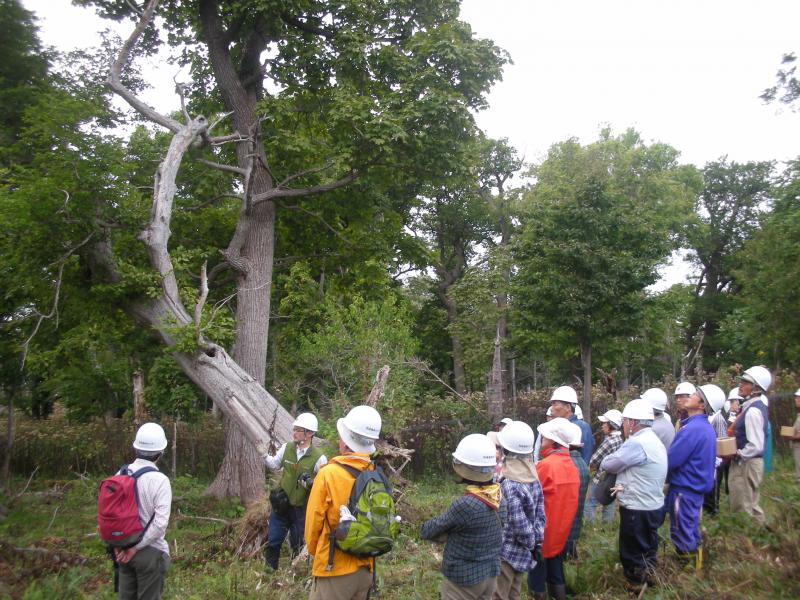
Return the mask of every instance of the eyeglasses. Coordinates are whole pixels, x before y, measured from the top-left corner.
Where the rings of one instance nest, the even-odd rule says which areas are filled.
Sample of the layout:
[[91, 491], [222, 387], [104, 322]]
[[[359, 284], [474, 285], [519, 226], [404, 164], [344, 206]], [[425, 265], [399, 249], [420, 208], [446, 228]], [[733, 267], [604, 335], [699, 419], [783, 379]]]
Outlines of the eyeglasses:
[[306, 428], [298, 427], [293, 427], [293, 432], [296, 433], [305, 433], [309, 430], [304, 429]]

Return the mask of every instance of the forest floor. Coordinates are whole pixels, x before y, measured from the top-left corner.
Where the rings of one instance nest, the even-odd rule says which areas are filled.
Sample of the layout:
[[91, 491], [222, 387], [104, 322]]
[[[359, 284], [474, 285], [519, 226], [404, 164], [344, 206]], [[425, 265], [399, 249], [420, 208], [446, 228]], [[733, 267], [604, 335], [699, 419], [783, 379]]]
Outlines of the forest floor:
[[[0, 496], [0, 598], [46, 599], [91, 598], [114, 598], [112, 567], [95, 532], [97, 476], [77, 476], [71, 480], [15, 479], [8, 492]], [[724, 493], [719, 516], [702, 518], [707, 542], [706, 566], [700, 573], [683, 569], [669, 543], [668, 526], [662, 526], [659, 583], [642, 596], [651, 599], [680, 599], [800, 598], [800, 487], [794, 483], [793, 464], [780, 458], [762, 488], [762, 504], [768, 515], [769, 529], [756, 526], [741, 515], [730, 515]], [[236, 525], [246, 511], [234, 501], [218, 501], [202, 495], [207, 482], [188, 477], [174, 478], [172, 517], [167, 534], [173, 561], [165, 589], [165, 598], [298, 600], [308, 598], [309, 566], [305, 561], [292, 570], [285, 552], [278, 573], [266, 575], [262, 558], [241, 559], [234, 556], [237, 543]], [[396, 549], [377, 562], [381, 600], [433, 600], [439, 597], [441, 547], [419, 540], [419, 524], [444, 509], [461, 488], [449, 479], [443, 481], [430, 478], [414, 483], [405, 493], [398, 509], [403, 518], [403, 533]], [[571, 598], [600, 599], [632, 598], [622, 585], [623, 577], [617, 558], [618, 520], [609, 525], [593, 527], [585, 523], [579, 546], [580, 559], [565, 566]]]

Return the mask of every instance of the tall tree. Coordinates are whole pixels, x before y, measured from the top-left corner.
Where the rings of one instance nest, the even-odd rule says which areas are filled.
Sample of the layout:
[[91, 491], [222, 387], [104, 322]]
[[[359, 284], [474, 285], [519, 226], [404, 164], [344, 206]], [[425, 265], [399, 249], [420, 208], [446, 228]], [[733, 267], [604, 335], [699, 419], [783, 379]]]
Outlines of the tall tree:
[[797, 283], [800, 277], [800, 160], [793, 160], [778, 179], [775, 191], [775, 204], [772, 212], [762, 215], [760, 225], [745, 242], [739, 254], [735, 274], [740, 289], [737, 298], [736, 307], [727, 317], [721, 327], [726, 345], [728, 362], [765, 362], [779, 368], [796, 368], [800, 363], [800, 323], [796, 317], [800, 312], [800, 296], [797, 292]]
[[691, 258], [701, 272], [695, 288], [695, 301], [686, 334], [687, 358], [682, 367], [682, 375], [694, 365], [700, 365], [702, 369], [714, 371], [720, 366], [718, 356], [722, 349], [716, 335], [720, 323], [731, 309], [730, 294], [737, 288], [734, 273], [738, 267], [739, 251], [758, 228], [759, 214], [768, 209], [771, 195], [773, 164], [769, 162], [752, 162], [741, 164], [724, 159], [707, 164], [703, 170], [703, 189], [695, 201], [695, 217], [688, 225], [686, 234]]
[[643, 305], [644, 289], [657, 280], [657, 266], [667, 258], [677, 242], [676, 232], [693, 196], [693, 170], [679, 167], [677, 150], [663, 144], [645, 145], [637, 133], [631, 130], [615, 138], [606, 129], [597, 142], [584, 147], [574, 139], [554, 145], [543, 162], [532, 171], [537, 181], [523, 200], [520, 230], [515, 247], [517, 270], [514, 285], [517, 342], [524, 346], [548, 349], [550, 353], [572, 354], [579, 351], [583, 368], [583, 413], [590, 420], [590, 399], [593, 347], [604, 340], [636, 332]]
[[[433, 157], [447, 157], [454, 142], [473, 123], [469, 110], [483, 107], [488, 86], [499, 77], [504, 57], [492, 43], [474, 39], [468, 26], [457, 20], [458, 3], [449, 0], [409, 2], [394, 0], [282, 3], [228, 3], [215, 0], [167, 1], [154, 21], [158, 1], [152, 0], [141, 13], [127, 0], [80, 0], [81, 4], [98, 6], [102, 15], [117, 19], [133, 14], [140, 20], [134, 35], [125, 43], [109, 77], [113, 89], [143, 115], [174, 134], [159, 173], [151, 225], [143, 235], [153, 263], [162, 278], [162, 295], [153, 303], [136, 305], [137, 316], [160, 332], [163, 341], [175, 344], [174, 323], [189, 328], [194, 320], [183, 305], [167, 247], [176, 173], [186, 151], [197, 138], [206, 143], [206, 161], [237, 177], [242, 201], [234, 232], [213, 272], [228, 270], [236, 280], [234, 366], [222, 348], [198, 337], [202, 350], [175, 355], [185, 372], [222, 405], [228, 395], [264, 420], [274, 414], [284, 438], [291, 421], [274, 399], [264, 390], [274, 253], [276, 212], [282, 201], [316, 195], [348, 185], [377, 164], [388, 164], [400, 170], [422, 168]], [[196, 81], [181, 88], [192, 101], [181, 120], [161, 115], [137, 99], [125, 84], [123, 71], [136, 44], [139, 52], [154, 51], [160, 39], [155, 24], [163, 25], [179, 59], [190, 65]], [[263, 494], [263, 473], [256, 449], [239, 428], [248, 426], [247, 418], [228, 424], [225, 460], [210, 490], [217, 495], [239, 495], [245, 502]], [[188, 115], [191, 109], [229, 114], [230, 129], [212, 137], [207, 119]], [[284, 160], [293, 153], [303, 162]], [[231, 154], [223, 144], [234, 144]], [[113, 263], [108, 252], [102, 258]]]

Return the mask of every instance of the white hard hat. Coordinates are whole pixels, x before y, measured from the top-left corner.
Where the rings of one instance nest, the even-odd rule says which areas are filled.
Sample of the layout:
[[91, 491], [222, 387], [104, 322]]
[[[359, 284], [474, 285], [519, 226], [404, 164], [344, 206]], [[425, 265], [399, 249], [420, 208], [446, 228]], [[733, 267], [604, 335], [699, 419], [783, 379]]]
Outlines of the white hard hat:
[[452, 454], [453, 458], [453, 467], [457, 474], [465, 479], [480, 482], [490, 481], [495, 474], [496, 462], [495, 445], [488, 436], [476, 433], [468, 435], [461, 440]]
[[798, 388], [798, 389], [794, 394], [794, 396], [800, 396], [800, 388]]
[[691, 382], [685, 381], [679, 383], [676, 387], [674, 393], [675, 396], [682, 395], [690, 395], [694, 393], [697, 388]]
[[574, 408], [576, 409], [574, 411], [577, 418], [583, 420], [583, 412], [579, 404], [576, 404]]
[[571, 386], [560, 386], [554, 390], [549, 401], [549, 402], [558, 401], [574, 404], [578, 404], [577, 393]]
[[315, 415], [311, 413], [301, 413], [297, 417], [293, 423], [292, 427], [300, 427], [307, 430], [311, 431], [315, 433], [318, 431], [318, 421]]
[[513, 422], [513, 421], [511, 418], [505, 417], [500, 420], [500, 423], [507, 425]]
[[545, 438], [549, 439], [565, 447], [568, 447], [572, 438], [572, 432], [571, 428], [572, 424], [566, 419], [561, 417], [557, 417], [547, 422], [543, 423], [537, 427], [537, 431]]
[[740, 394], [739, 395], [739, 390], [738, 386], [730, 390], [727, 397], [728, 400], [741, 400], [742, 398]]
[[133, 449], [150, 452], [161, 452], [167, 447], [168, 443], [163, 429], [159, 424], [150, 422], [142, 425], [137, 431], [133, 445]]
[[526, 423], [521, 421], [513, 421], [498, 433], [498, 439], [502, 447], [508, 451], [517, 454], [529, 454], [533, 452], [534, 440], [535, 442], [533, 429]]
[[379, 438], [382, 422], [379, 413], [370, 406], [363, 405], [352, 408], [345, 417], [338, 419], [337, 424], [338, 433], [347, 446], [355, 452], [360, 453], [372, 454], [375, 450], [374, 441]]
[[724, 405], [726, 398], [724, 391], [716, 385], [710, 384], [706, 384], [698, 387], [697, 392], [704, 401], [706, 407], [706, 411], [712, 413], [719, 411]]
[[582, 430], [578, 425], [573, 422], [569, 422], [569, 431], [570, 433], [569, 446], [577, 447], [581, 447], [584, 445], [582, 441]]
[[772, 382], [772, 377], [769, 371], [763, 366], [753, 366], [746, 370], [741, 377], [742, 380], [750, 382], [758, 386], [762, 391], [767, 392]]
[[619, 410], [615, 409], [610, 409], [597, 418], [602, 422], [608, 422], [614, 424], [618, 428], [620, 428], [622, 424], [622, 414]]
[[653, 408], [650, 402], [641, 398], [640, 398], [629, 401], [622, 412], [622, 417], [634, 420], [654, 420], [654, 415]]
[[668, 400], [667, 394], [661, 388], [650, 388], [641, 394], [641, 399], [648, 401], [654, 410], [665, 411], [667, 406]]

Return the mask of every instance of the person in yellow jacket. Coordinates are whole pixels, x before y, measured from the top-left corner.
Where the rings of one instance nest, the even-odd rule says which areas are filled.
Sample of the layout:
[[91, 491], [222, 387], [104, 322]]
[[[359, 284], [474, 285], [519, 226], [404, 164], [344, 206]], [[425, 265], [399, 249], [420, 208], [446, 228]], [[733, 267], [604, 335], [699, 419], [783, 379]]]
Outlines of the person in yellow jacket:
[[341, 506], [347, 506], [355, 479], [344, 466], [361, 471], [366, 470], [371, 464], [370, 455], [375, 452], [375, 442], [379, 436], [382, 422], [379, 414], [374, 408], [367, 406], [356, 406], [344, 417], [337, 421], [339, 456], [332, 458], [317, 474], [309, 495], [305, 523], [305, 538], [309, 554], [313, 557], [312, 575], [313, 581], [309, 600], [366, 600], [373, 583], [374, 559], [355, 556], [344, 552], [334, 546], [331, 554], [330, 534], [338, 525]]

